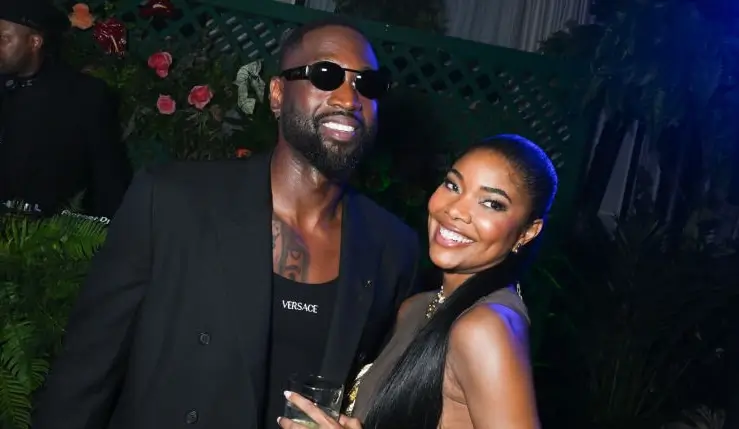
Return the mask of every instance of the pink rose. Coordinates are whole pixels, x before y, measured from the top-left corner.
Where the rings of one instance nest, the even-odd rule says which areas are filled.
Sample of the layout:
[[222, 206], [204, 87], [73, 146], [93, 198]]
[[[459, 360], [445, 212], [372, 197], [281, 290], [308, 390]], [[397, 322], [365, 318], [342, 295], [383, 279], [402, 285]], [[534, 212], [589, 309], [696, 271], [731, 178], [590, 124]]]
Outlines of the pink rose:
[[207, 85], [197, 85], [192, 88], [188, 96], [188, 103], [201, 110], [210, 102], [213, 97], [213, 93]]
[[172, 115], [176, 110], [176, 103], [172, 97], [168, 95], [160, 95], [157, 101], [156, 105], [159, 112], [164, 115]]
[[164, 78], [168, 76], [169, 70], [173, 60], [172, 56], [167, 52], [158, 52], [151, 55], [148, 60], [148, 66], [153, 69], [159, 77]]

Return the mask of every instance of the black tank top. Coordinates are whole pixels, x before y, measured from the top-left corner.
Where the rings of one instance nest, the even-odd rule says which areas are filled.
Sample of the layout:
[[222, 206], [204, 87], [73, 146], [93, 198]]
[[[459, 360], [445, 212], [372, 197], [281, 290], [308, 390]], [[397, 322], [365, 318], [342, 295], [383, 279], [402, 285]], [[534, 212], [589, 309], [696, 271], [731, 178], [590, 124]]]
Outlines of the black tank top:
[[269, 383], [265, 424], [265, 428], [279, 428], [275, 420], [284, 414], [285, 399], [283, 393], [288, 386], [288, 380], [292, 374], [305, 374], [321, 375], [320, 371], [335, 301], [337, 284], [336, 280], [322, 284], [304, 284], [273, 274], [273, 299]]

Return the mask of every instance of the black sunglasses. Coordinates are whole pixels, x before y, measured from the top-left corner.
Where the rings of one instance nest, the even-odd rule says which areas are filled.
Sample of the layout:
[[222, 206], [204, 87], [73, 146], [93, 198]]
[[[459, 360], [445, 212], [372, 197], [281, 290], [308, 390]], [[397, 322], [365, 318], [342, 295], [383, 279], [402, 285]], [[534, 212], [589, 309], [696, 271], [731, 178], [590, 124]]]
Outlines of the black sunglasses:
[[300, 80], [308, 80], [316, 88], [323, 91], [333, 91], [339, 88], [346, 81], [346, 72], [351, 72], [356, 73], [356, 77], [352, 83], [355, 89], [363, 96], [369, 99], [374, 100], [378, 99], [388, 91], [390, 87], [390, 77], [386, 70], [355, 70], [344, 68], [335, 63], [327, 61], [321, 61], [310, 65], [293, 68], [282, 71], [279, 75], [289, 81]]

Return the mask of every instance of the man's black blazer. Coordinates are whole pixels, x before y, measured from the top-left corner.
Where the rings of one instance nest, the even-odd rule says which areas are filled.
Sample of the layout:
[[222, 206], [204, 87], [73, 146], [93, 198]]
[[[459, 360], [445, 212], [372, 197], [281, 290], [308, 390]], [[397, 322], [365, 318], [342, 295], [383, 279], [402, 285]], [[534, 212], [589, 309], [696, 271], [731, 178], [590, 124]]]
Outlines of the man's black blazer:
[[[34, 415], [33, 429], [169, 429], [191, 427], [218, 429], [261, 429], [265, 403], [272, 291], [271, 204], [269, 154], [242, 161], [173, 164], [137, 175], [109, 229], [107, 241], [96, 257], [69, 321], [64, 350], [54, 364]], [[344, 380], [360, 366], [374, 359], [392, 327], [399, 304], [411, 292], [419, 254], [417, 236], [409, 227], [364, 196], [349, 191], [345, 200], [338, 296], [322, 366], [323, 375]]]

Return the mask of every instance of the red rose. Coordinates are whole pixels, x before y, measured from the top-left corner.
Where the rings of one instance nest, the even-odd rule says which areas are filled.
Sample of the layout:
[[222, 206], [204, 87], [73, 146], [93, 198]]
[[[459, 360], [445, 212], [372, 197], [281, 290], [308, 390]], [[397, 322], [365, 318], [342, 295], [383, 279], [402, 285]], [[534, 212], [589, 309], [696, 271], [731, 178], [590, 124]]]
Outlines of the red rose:
[[153, 69], [159, 77], [164, 78], [168, 76], [169, 70], [173, 60], [171, 55], [167, 52], [158, 52], [151, 55], [148, 60], [148, 66]]
[[146, 4], [140, 7], [140, 16], [143, 18], [159, 17], [166, 18], [171, 18], [174, 14], [175, 9], [173, 4], [171, 0], [149, 0]]
[[251, 151], [249, 149], [243, 148], [238, 148], [235, 154], [237, 158], [245, 158], [250, 156], [251, 155]]
[[160, 95], [157, 101], [156, 105], [159, 112], [164, 115], [172, 115], [176, 110], [176, 103], [171, 96], [167, 95]]
[[192, 88], [188, 96], [188, 103], [201, 110], [210, 102], [213, 97], [213, 93], [207, 85], [197, 85]]
[[126, 42], [126, 29], [123, 23], [115, 18], [110, 18], [104, 21], [96, 23], [93, 29], [93, 36], [98, 44], [106, 53], [110, 54], [123, 55], [125, 52]]

